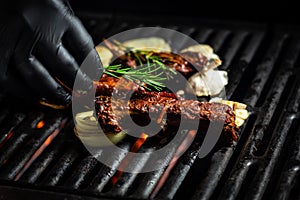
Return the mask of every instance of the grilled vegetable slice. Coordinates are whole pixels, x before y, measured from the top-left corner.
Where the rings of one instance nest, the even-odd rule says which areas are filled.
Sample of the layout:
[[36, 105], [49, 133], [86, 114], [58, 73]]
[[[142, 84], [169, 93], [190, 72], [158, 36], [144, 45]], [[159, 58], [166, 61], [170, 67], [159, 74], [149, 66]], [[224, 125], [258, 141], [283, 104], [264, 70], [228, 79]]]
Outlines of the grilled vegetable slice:
[[243, 125], [245, 120], [249, 117], [249, 113], [247, 109], [247, 105], [242, 103], [233, 101], [225, 100], [217, 98], [213, 99], [209, 102], [217, 102], [230, 106], [233, 110], [236, 116], [235, 120], [235, 124], [239, 127]]
[[[123, 139], [126, 135], [126, 133], [122, 131], [111, 133], [113, 132], [108, 132], [104, 134], [102, 130], [101, 132], [100, 130], [98, 122], [93, 113], [93, 111], [88, 111], [79, 113], [75, 116], [75, 120], [76, 124], [75, 123], [74, 131], [77, 137], [79, 137], [83, 143], [93, 147], [106, 146], [113, 144], [116, 144]], [[107, 139], [105, 137], [109, 139], [111, 143], [109, 143]]]

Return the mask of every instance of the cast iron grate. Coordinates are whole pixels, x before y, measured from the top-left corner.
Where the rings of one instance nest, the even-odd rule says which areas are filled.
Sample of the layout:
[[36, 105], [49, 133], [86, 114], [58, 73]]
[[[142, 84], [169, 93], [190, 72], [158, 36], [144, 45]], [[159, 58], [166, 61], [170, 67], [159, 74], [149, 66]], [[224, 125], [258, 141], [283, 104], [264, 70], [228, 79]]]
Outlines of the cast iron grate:
[[[101, 39], [130, 28], [148, 26], [159, 26], [173, 29], [189, 35], [200, 43], [210, 44], [223, 61], [221, 68], [229, 72], [229, 83], [226, 88], [227, 98], [249, 104], [251, 115], [242, 129], [240, 138], [236, 146], [223, 148], [202, 159], [198, 158], [199, 143], [195, 142], [177, 162], [163, 186], [154, 197], [158, 199], [219, 199], [295, 199], [300, 197], [299, 189], [300, 147], [300, 79], [300, 32], [289, 30], [279, 26], [270, 28], [268, 24], [255, 24], [239, 22], [224, 22], [193, 20], [183, 23], [181, 19], [163, 20], [158, 17], [133, 18], [128, 16], [101, 16], [81, 15], [84, 22], [97, 44]], [[134, 174], [123, 173], [115, 184], [111, 186], [111, 179], [117, 171], [119, 165], [126, 155], [113, 155], [115, 159], [114, 167], [110, 168], [100, 163], [88, 153], [73, 133], [73, 122], [68, 111], [55, 111], [35, 105], [24, 106], [17, 102], [12, 101], [3, 96], [1, 100], [0, 125], [0, 188], [1, 192], [0, 197], [20, 197], [24, 194], [42, 198], [75, 198], [84, 197], [88, 199], [121, 199], [149, 199], [165, 169], [147, 173]], [[130, 143], [124, 143], [124, 148], [130, 149]], [[141, 161], [137, 161], [137, 167], [141, 167]]]

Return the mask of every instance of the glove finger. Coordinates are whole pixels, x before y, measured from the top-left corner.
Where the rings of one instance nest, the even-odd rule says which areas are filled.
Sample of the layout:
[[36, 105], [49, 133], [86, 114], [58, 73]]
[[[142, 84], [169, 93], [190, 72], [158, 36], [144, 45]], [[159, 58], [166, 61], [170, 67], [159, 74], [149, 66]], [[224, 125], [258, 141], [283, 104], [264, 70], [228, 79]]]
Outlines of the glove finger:
[[94, 45], [93, 41], [91, 37], [79, 19], [75, 16], [71, 17], [70, 18], [70, 25], [65, 34], [63, 37], [63, 42], [66, 47], [75, 58], [78, 63], [81, 64], [89, 53], [94, 49]]
[[72, 90], [75, 79], [79, 80], [81, 82], [83, 89], [90, 89], [92, 86], [92, 82], [90, 78], [84, 73], [80, 70], [78, 65], [76, 61], [64, 46], [61, 44], [57, 46], [54, 46], [50, 44], [38, 44], [35, 53], [37, 57], [53, 75], [57, 77], [62, 84], [71, 91]]
[[90, 79], [97, 81], [101, 78], [103, 71], [103, 66], [98, 53], [97, 52], [95, 48], [93, 49], [92, 49], [86, 57], [82, 64], [81, 63], [80, 69], [83, 73], [87, 74]]
[[68, 104], [71, 100], [71, 95], [65, 91], [63, 87], [55, 81], [55, 80], [38, 60], [33, 56], [31, 56], [29, 60], [26, 62], [18, 64], [16, 66], [20, 74], [32, 90], [38, 94], [41, 98], [45, 98], [48, 100], [53, 101], [53, 103], [62, 104]]

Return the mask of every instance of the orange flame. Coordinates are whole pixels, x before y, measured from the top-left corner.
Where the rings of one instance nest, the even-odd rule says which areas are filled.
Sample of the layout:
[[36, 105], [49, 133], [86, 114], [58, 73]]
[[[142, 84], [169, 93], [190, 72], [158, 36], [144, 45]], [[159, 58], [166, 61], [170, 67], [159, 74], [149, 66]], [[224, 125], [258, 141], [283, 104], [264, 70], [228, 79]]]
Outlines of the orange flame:
[[42, 120], [41, 120], [36, 124], [36, 128], [39, 129], [43, 128], [45, 126], [45, 122]]
[[196, 130], [190, 130], [187, 135], [179, 146], [173, 157], [165, 171], [162, 175], [154, 189], [151, 194], [151, 197], [149, 198], [153, 199], [157, 194], [160, 190], [166, 181], [172, 169], [173, 169], [179, 158], [186, 150], [189, 146], [189, 145], [193, 140], [197, 132]]
[[136, 153], [141, 147], [144, 142], [145, 142], [148, 137], [148, 135], [144, 133], [142, 133], [133, 146], [132, 145], [131, 152], [132, 152]]
[[[132, 154], [129, 154], [124, 158], [120, 164], [120, 165], [117, 171], [111, 179], [111, 183], [113, 187], [114, 186], [123, 173], [124, 169], [128, 166], [129, 162], [133, 159]], [[148, 137], [148, 135], [144, 133], [143, 132], [134, 144], [131, 149], [130, 152], [136, 153], [141, 147]]]
[[117, 182], [119, 178], [120, 178], [123, 173], [123, 171], [120, 171], [118, 170], [111, 179], [111, 185], [114, 186]]

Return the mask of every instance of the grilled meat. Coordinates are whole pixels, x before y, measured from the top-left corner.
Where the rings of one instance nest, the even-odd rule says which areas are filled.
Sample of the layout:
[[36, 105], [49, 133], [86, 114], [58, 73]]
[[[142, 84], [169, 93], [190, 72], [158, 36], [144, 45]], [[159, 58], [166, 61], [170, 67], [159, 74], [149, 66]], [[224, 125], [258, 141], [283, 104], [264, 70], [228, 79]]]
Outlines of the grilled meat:
[[[156, 122], [157, 123], [166, 128], [179, 126], [182, 120], [195, 125], [199, 122], [199, 127], [200, 131], [206, 132], [209, 123], [213, 121], [224, 123], [222, 137], [225, 137], [228, 144], [232, 144], [233, 141], [237, 141], [238, 136], [237, 133], [239, 129], [235, 123], [235, 115], [231, 107], [223, 104], [217, 103], [202, 102], [194, 100], [181, 100], [167, 96], [166, 93], [151, 95], [149, 93], [140, 95], [136, 94], [127, 102], [123, 100], [114, 100], [110, 97], [106, 96], [100, 96], [96, 97], [96, 107], [98, 120], [104, 132], [112, 132], [119, 133], [123, 128], [121, 124], [125, 124], [129, 117], [130, 117], [138, 124], [142, 127], [146, 125], [151, 120], [149, 116], [155, 116]], [[130, 115], [127, 114], [129, 110]]]
[[[211, 122], [219, 122], [224, 124], [221, 136], [222, 140], [227, 144], [231, 144], [238, 139], [238, 133], [239, 128], [235, 123], [235, 112], [230, 106], [219, 103], [202, 102], [195, 100], [191, 100], [183, 99], [172, 93], [152, 91], [148, 91], [142, 86], [126, 79], [120, 79], [104, 74], [98, 82], [95, 82], [96, 90], [96, 98], [95, 102], [96, 112], [96, 116], [104, 132], [116, 134], [123, 132], [134, 131], [130, 125], [126, 126], [127, 122], [132, 120], [140, 127], [139, 133], [145, 127], [154, 119], [156, 124], [160, 126], [163, 134], [167, 135], [173, 132], [168, 130], [178, 128], [182, 122], [187, 123], [192, 127], [196, 127], [201, 133], [206, 133], [208, 127]], [[206, 71], [220, 65], [221, 62], [217, 56], [213, 54], [212, 49], [206, 46], [194, 46], [182, 51], [180, 55], [169, 52], [134, 51], [127, 52], [112, 43], [105, 41], [106, 46], [110, 49], [114, 56], [110, 65], [113, 66], [119, 66], [122, 68], [130, 68], [135, 69], [142, 63], [149, 65], [149, 57], [157, 58], [160, 63], [180, 73], [187, 78], [199, 71]], [[125, 100], [129, 93], [130, 93], [130, 100]], [[147, 134], [154, 134], [147, 132]]]
[[118, 96], [123, 97], [127, 96], [130, 91], [132, 93], [137, 97], [141, 95], [147, 95], [154, 96], [156, 95], [161, 96], [165, 96], [175, 98], [179, 98], [179, 97], [172, 93], [166, 92], [148, 91], [143, 87], [131, 81], [129, 81], [125, 79], [118, 79], [104, 74], [100, 80], [99, 82], [95, 82], [96, 92], [96, 96], [112, 96], [113, 94]]
[[[172, 52], [166, 51], [161, 52], [159, 51], [150, 51], [145, 50], [144, 53], [148, 51], [147, 55], [155, 56], [160, 58], [163, 64], [181, 73], [186, 76], [189, 76], [197, 72], [205, 72], [211, 69], [218, 67], [222, 62], [219, 58], [213, 51], [213, 49], [208, 45], [198, 44], [200, 45], [194, 45], [182, 50], [177, 54]], [[126, 48], [132, 49], [138, 43], [143, 44], [142, 46], [146, 47], [149, 39], [145, 38], [144, 42], [140, 40], [139, 42], [136, 41], [132, 43], [130, 42], [122, 44], [116, 44], [105, 39], [104, 42], [105, 46], [111, 51], [113, 55], [109, 60], [113, 60], [112, 65], [117, 64], [121, 64], [125, 66], [133, 67], [138, 66], [139, 61], [146, 62], [145, 54], [138, 53], [132, 54], [130, 52], [126, 52]], [[163, 45], [165, 50], [169, 48]], [[99, 57], [103, 57], [101, 52]], [[139, 56], [139, 60], [137, 60], [136, 56]], [[155, 41], [151, 41], [152, 44]], [[155, 42], [159, 43], [158, 40]]]
[[109, 76], [105, 74], [103, 74], [103, 75], [100, 80], [100, 81], [94, 83], [94, 84], [96, 88], [96, 96], [102, 95], [111, 96], [113, 92], [114, 93], [117, 94], [121, 94], [125, 95], [128, 94], [129, 91], [135, 91], [146, 92], [145, 88], [142, 87], [138, 85], [131, 81], [129, 81], [125, 79], [120, 79]]

